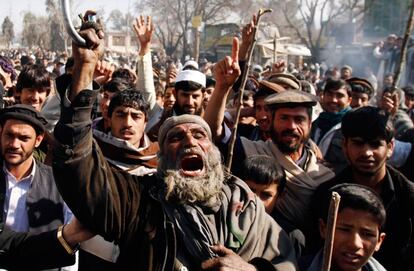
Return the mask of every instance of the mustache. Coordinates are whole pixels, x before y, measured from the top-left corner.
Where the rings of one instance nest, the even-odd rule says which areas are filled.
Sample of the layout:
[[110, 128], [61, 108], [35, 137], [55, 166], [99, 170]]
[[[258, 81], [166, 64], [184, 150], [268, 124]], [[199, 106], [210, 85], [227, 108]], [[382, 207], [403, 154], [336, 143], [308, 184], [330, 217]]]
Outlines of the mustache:
[[204, 158], [206, 154], [203, 151], [200, 147], [194, 146], [196, 147], [188, 147], [180, 149], [178, 153], [178, 157], [181, 157], [183, 155], [190, 154], [194, 154], [199, 155], [199, 156]]
[[133, 134], [137, 133], [136, 132], [135, 130], [128, 128], [122, 128], [120, 132], [123, 133], [127, 132]]
[[300, 134], [298, 134], [298, 133], [294, 131], [287, 130], [280, 133], [282, 134], [280, 135], [285, 136], [290, 136], [300, 138]]
[[21, 154], [22, 152], [16, 149], [12, 148], [7, 148], [3, 151], [6, 153], [13, 154]]

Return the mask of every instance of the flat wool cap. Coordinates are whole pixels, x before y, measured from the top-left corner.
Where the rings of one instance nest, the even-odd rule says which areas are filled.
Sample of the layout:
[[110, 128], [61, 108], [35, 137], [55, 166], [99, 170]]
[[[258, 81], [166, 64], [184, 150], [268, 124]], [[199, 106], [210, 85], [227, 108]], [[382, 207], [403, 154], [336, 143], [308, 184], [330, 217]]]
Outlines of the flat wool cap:
[[302, 91], [294, 90], [288, 90], [268, 96], [265, 100], [265, 104], [271, 107], [284, 107], [295, 106], [295, 105], [299, 106], [303, 105], [304, 106], [312, 106], [316, 105], [318, 101], [317, 97], [311, 94], [306, 93]]
[[176, 83], [183, 81], [191, 81], [197, 83], [203, 87], [204, 89], [206, 85], [206, 78], [205, 74], [195, 70], [184, 70], [177, 74]]
[[363, 78], [353, 77], [346, 80], [347, 83], [350, 84], [352, 90], [354, 90], [354, 85], [359, 85], [363, 87], [368, 91], [369, 91], [370, 95], [374, 93], [374, 89], [371, 83], [367, 80]]
[[43, 132], [45, 131], [45, 126], [47, 125], [47, 121], [40, 112], [36, 111], [34, 107], [30, 105], [18, 104], [2, 109], [0, 112], [0, 123], [4, 123], [7, 119], [13, 119], [20, 120], [26, 122], [30, 125], [36, 130]]
[[290, 90], [290, 89], [295, 90], [301, 90], [301, 86], [299, 81], [294, 75], [285, 73], [273, 73], [275, 74], [271, 74], [267, 79], [269, 81], [283, 86], [285, 89]]
[[284, 87], [276, 83], [271, 82], [266, 80], [261, 80], [259, 83], [259, 90], [262, 89], [272, 93], [278, 93], [286, 90]]

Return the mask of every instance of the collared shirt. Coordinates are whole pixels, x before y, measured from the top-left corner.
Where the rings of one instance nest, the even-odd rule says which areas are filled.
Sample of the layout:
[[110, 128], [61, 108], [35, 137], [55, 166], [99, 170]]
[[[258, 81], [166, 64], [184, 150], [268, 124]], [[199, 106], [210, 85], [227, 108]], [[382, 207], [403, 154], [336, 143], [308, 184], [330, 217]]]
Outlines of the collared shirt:
[[6, 217], [5, 224], [10, 228], [15, 231], [20, 232], [26, 232], [29, 230], [28, 213], [27, 215], [26, 199], [27, 193], [29, 190], [35, 174], [36, 170], [36, 163], [34, 158], [33, 161], [31, 170], [30, 174], [19, 181], [9, 172], [4, 163], [3, 170], [5, 175], [6, 185], [6, 190], [4, 206], [4, 217]]

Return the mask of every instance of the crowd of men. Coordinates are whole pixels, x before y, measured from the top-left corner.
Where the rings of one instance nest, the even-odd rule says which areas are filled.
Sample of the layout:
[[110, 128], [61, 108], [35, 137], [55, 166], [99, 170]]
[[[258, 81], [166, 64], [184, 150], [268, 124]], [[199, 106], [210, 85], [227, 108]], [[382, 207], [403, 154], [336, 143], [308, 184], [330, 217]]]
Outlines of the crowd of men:
[[[88, 46], [72, 45], [72, 54], [55, 73], [43, 63], [29, 62], [18, 69], [7, 57], [0, 57], [0, 76], [4, 92], [9, 94], [0, 113], [2, 170], [0, 177], [0, 267], [9, 270], [38, 270], [54, 268], [68, 270], [324, 270], [323, 240], [334, 237], [330, 270], [352, 271], [373, 270], [414, 270], [414, 131], [414, 87], [395, 88], [388, 82], [390, 74], [379, 87], [374, 87], [371, 78], [354, 77], [350, 66], [345, 65], [339, 70], [328, 70], [322, 77], [312, 69], [296, 70], [293, 65], [278, 62], [267, 72], [257, 65], [252, 68], [242, 95], [239, 91], [250, 45], [254, 39], [255, 16], [242, 30], [241, 42], [234, 37], [231, 55], [210, 66], [192, 61], [187, 62], [179, 70], [173, 65], [154, 67], [151, 55], [151, 43], [154, 27], [150, 17], [139, 16], [133, 25], [140, 47], [135, 63], [137, 69], [117, 68], [104, 60], [104, 33], [97, 23], [88, 23], [80, 32]], [[327, 220], [330, 198], [333, 190], [342, 196], [332, 237]], [[234, 146], [230, 146], [234, 124], [238, 123]], [[228, 159], [232, 159], [231, 168], [223, 166]], [[242, 110], [237, 121], [237, 107]], [[234, 155], [227, 155], [232, 147]]]

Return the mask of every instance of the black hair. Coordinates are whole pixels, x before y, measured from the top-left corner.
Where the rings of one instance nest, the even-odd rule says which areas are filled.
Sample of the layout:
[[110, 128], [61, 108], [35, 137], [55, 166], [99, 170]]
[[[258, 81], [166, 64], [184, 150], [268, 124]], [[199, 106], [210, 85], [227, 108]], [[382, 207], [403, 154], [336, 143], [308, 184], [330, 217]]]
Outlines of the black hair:
[[281, 166], [277, 162], [274, 158], [266, 155], [253, 155], [248, 157], [244, 160], [241, 172], [241, 178], [244, 180], [250, 180], [258, 184], [269, 185], [274, 183], [278, 184], [278, 193], [282, 192], [285, 186], [286, 182], [286, 178], [285, 173]]
[[109, 105], [108, 110], [108, 116], [111, 117], [115, 109], [120, 106], [131, 107], [137, 110], [138, 110], [142, 111], [145, 115], [146, 119], [148, 118], [149, 104], [144, 98], [143, 95], [136, 90], [134, 89], [126, 89], [128, 90], [121, 91], [116, 93], [112, 98]]
[[312, 91], [312, 85], [309, 81], [305, 80], [300, 80], [301, 88], [301, 90], [307, 93], [312, 94], [313, 94]]
[[207, 76], [206, 79], [206, 86], [205, 88], [215, 87], [216, 83], [216, 81], [213, 77], [209, 76]]
[[175, 87], [176, 91], [182, 90], [183, 91], [195, 91], [201, 89], [202, 89], [203, 86], [201, 84], [191, 81], [180, 81], [175, 83]]
[[116, 93], [128, 89], [132, 88], [132, 84], [131, 86], [125, 79], [119, 78], [111, 78], [113, 79], [107, 82], [102, 86], [102, 90], [105, 91], [107, 91], [111, 93]]
[[125, 80], [130, 84], [133, 85], [136, 79], [136, 77], [129, 69], [121, 68], [117, 68], [112, 74], [112, 78], [121, 78]]
[[330, 200], [331, 198], [331, 192], [336, 191], [340, 196], [340, 202], [338, 212], [340, 212], [346, 208], [363, 211], [367, 212], [374, 216], [379, 226], [380, 231], [382, 229], [385, 223], [386, 217], [386, 211], [381, 199], [377, 194], [377, 193], [368, 187], [356, 184], [344, 183], [334, 186], [330, 189], [324, 195], [321, 208], [322, 208], [322, 219], [326, 222], [327, 220]]
[[266, 88], [262, 87], [259, 87], [258, 91], [256, 92], [254, 96], [254, 100], [255, 100], [262, 97], [266, 97], [272, 94], [275, 94], [275, 92]]
[[66, 62], [65, 67], [65, 72], [67, 73], [69, 69], [73, 68], [74, 64], [74, 59], [73, 57], [69, 57]]
[[25, 88], [45, 88], [47, 91], [47, 95], [49, 95], [51, 88], [51, 78], [50, 74], [43, 65], [39, 64], [34, 64], [30, 65], [23, 66], [23, 69], [19, 75], [17, 80], [16, 89], [19, 93]]
[[361, 137], [365, 141], [369, 141], [374, 140], [378, 138], [383, 139], [388, 143], [393, 139], [394, 133], [394, 129], [391, 122], [389, 118], [389, 114], [383, 110], [379, 108], [370, 106], [367, 106], [355, 109], [354, 109], [345, 114], [342, 120], [342, 124], [341, 128], [345, 139], [352, 137]]
[[351, 96], [351, 88], [350, 86], [345, 80], [341, 79], [335, 79], [329, 78], [329, 80], [328, 78], [324, 87], [323, 93], [327, 92], [328, 91], [338, 90], [342, 88], [344, 88], [346, 91], [349, 97]]
[[[249, 100], [250, 97], [254, 98], [255, 94], [253, 91], [248, 90], [244, 90], [243, 93], [243, 101]], [[235, 103], [239, 98], [240, 92], [236, 92], [238, 93], [235, 93], [233, 99]]]
[[405, 86], [407, 87], [403, 87], [402, 89], [405, 95], [405, 97], [414, 98], [414, 90], [413, 86]]

